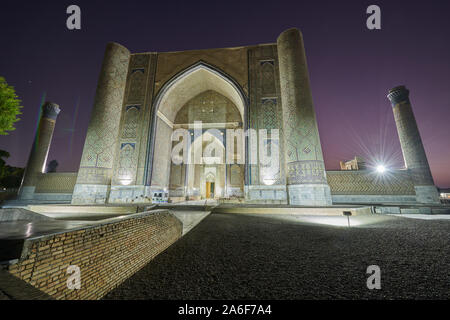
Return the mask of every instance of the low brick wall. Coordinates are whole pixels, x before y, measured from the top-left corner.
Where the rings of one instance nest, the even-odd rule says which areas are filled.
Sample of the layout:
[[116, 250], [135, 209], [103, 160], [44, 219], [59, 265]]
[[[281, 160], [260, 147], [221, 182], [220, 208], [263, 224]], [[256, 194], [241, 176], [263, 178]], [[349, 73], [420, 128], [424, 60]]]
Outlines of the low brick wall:
[[[25, 240], [23, 251], [18, 263], [9, 266], [7, 271], [25, 281], [56, 299], [99, 299], [147, 264], [151, 260], [182, 236], [182, 223], [166, 210], [154, 210], [156, 211], [135, 214], [122, 218], [113, 218], [97, 225], [88, 226], [81, 229]], [[68, 289], [67, 280], [71, 275], [66, 272], [70, 265], [75, 265], [79, 267], [81, 272], [81, 289]]]

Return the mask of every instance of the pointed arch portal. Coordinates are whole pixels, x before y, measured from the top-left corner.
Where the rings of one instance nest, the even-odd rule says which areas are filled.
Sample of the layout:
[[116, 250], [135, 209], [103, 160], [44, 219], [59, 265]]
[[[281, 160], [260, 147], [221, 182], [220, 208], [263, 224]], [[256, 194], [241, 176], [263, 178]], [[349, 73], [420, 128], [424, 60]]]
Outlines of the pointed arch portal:
[[[218, 93], [233, 103], [239, 112], [241, 120], [240, 127], [246, 130], [248, 126], [247, 115], [248, 101], [240, 85], [232, 78], [220, 70], [204, 62], [200, 61], [177, 74], [164, 84], [158, 93], [154, 101], [152, 108], [151, 126], [145, 172], [145, 177], [146, 185], [151, 187], [151, 189], [162, 189], [167, 190], [170, 182], [171, 160], [170, 154], [172, 143], [169, 139], [175, 125], [175, 119], [178, 113], [190, 100], [204, 92], [211, 91]], [[188, 179], [187, 168], [183, 172], [178, 174], [185, 175], [184, 179]], [[245, 170], [244, 180], [247, 181], [247, 166]], [[245, 152], [247, 157], [247, 148]]]

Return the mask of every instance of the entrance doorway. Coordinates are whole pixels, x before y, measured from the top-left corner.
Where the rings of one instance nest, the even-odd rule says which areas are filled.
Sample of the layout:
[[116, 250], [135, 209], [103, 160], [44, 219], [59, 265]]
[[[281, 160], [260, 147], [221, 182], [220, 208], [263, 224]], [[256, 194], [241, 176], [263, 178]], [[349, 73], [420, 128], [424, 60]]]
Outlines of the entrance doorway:
[[215, 183], [213, 182], [206, 182], [206, 197], [207, 199], [214, 198], [214, 193]]

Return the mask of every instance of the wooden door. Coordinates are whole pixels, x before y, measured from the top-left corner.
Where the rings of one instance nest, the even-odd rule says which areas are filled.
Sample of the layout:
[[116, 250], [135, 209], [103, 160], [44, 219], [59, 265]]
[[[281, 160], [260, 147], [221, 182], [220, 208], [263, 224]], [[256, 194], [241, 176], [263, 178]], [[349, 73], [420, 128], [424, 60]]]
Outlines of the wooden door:
[[211, 182], [206, 182], [206, 197], [207, 199], [210, 198], [211, 194]]

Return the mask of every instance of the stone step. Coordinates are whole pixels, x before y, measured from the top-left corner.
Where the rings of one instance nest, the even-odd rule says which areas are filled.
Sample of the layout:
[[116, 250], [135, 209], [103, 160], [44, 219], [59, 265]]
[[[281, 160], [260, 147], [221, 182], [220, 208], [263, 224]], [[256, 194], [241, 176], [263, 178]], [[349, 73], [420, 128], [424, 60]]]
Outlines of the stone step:
[[86, 218], [89, 220], [93, 218], [108, 218], [121, 215], [138, 213], [138, 206], [111, 206], [99, 205], [95, 206], [75, 205], [29, 205], [25, 209], [56, 219], [73, 219], [78, 220]]
[[343, 211], [350, 211], [352, 215], [371, 214], [372, 212], [370, 206], [351, 206], [347, 207], [341, 206], [317, 207], [282, 206], [260, 205], [254, 205], [230, 206], [222, 205], [214, 208], [212, 213], [231, 213], [266, 214], [284, 214], [307, 215], [326, 215], [343, 216]]
[[137, 206], [106, 206], [102, 205], [94, 206], [72, 205], [28, 205], [27, 208], [32, 211], [40, 213], [66, 212], [67, 213], [110, 213], [137, 213]]

